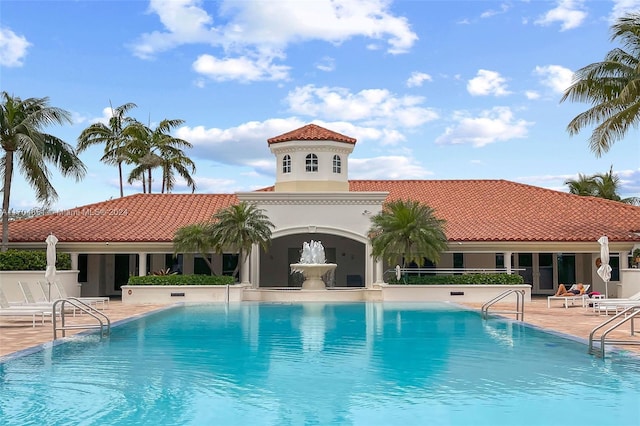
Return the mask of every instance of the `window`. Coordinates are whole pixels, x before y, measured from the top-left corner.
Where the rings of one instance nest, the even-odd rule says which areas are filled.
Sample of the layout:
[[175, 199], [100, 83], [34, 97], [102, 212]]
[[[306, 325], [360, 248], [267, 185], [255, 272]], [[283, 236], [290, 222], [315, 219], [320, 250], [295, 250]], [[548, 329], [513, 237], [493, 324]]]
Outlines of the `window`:
[[333, 173], [341, 174], [341, 160], [340, 156], [336, 155], [334, 155], [333, 158]]
[[[464, 268], [464, 254], [462, 253], [453, 253], [453, 268], [455, 269], [459, 269]], [[453, 275], [458, 275], [462, 273], [458, 272], [457, 272]]]
[[309, 172], [317, 172], [318, 170], [318, 157], [314, 154], [308, 154], [306, 157], [306, 171]]
[[282, 168], [282, 172], [285, 173], [291, 173], [291, 158], [288, 154], [283, 157]]
[[610, 256], [609, 263], [610, 267], [612, 268], [610, 281], [620, 281], [620, 260], [619, 255], [615, 254], [611, 254]]

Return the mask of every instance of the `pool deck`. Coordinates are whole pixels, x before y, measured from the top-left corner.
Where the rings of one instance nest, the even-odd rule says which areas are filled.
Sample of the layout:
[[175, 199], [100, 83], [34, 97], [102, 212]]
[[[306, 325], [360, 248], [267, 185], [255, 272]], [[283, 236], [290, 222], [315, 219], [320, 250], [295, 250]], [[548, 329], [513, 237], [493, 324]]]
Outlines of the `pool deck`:
[[[534, 297], [531, 302], [527, 302], [525, 306], [524, 321], [538, 327], [573, 336], [586, 341], [592, 329], [606, 320], [608, 317], [595, 313], [589, 308], [584, 308], [578, 305], [565, 308], [560, 301], [553, 301], [551, 308], [547, 307], [547, 297]], [[0, 317], [0, 357], [52, 341], [53, 335], [51, 324], [48, 319], [44, 326], [38, 323], [35, 328], [31, 326], [31, 319], [21, 318]], [[166, 307], [168, 305], [158, 304], [132, 305], [124, 304], [119, 300], [112, 300], [108, 308], [103, 311], [109, 318], [112, 323]], [[631, 338], [629, 325], [624, 325], [614, 336], [634, 339], [639, 345], [633, 346], [625, 345], [622, 349], [640, 353], [640, 329], [636, 335]], [[512, 310], [514, 305], [505, 306], [496, 305], [494, 310]], [[83, 315], [72, 320], [75, 325], [77, 321], [88, 320], [88, 316]], [[464, 304], [471, 308], [480, 310], [481, 304]], [[84, 330], [69, 330], [67, 336], [78, 333]], [[515, 318], [515, 315], [505, 315], [508, 318]]]

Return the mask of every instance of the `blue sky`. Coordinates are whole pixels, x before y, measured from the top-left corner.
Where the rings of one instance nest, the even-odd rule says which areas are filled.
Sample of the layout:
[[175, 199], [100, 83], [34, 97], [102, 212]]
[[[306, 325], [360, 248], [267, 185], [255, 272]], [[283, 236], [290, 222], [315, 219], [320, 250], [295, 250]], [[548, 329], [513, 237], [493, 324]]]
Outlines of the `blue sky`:
[[[305, 1], [91, 0], [61, 1], [1, 0], [0, 5], [0, 90], [21, 97], [50, 97], [50, 104], [72, 112], [74, 124], [47, 130], [74, 145], [81, 131], [95, 121], [108, 120], [110, 108], [131, 102], [138, 105], [129, 115], [146, 123], [156, 123], [166, 118], [186, 120], [175, 133], [195, 146], [186, 152], [196, 164], [197, 193], [225, 193], [251, 190], [274, 184], [275, 162], [266, 140], [312, 122], [358, 139], [350, 161], [350, 179], [503, 179], [564, 191], [566, 179], [614, 170], [622, 180], [622, 196], [640, 196], [640, 132], [634, 130], [599, 159], [588, 149], [588, 130], [570, 138], [565, 126], [589, 105], [558, 102], [577, 68], [603, 60], [606, 53], [618, 45], [610, 41], [610, 25], [621, 13], [640, 9], [640, 0], [594, 1], [401, 1], [373, 0], [342, 1], [314, 0]], [[81, 153], [89, 174], [79, 183], [52, 175], [59, 197], [52, 209], [66, 209], [119, 196], [117, 168], [99, 163], [102, 146]], [[12, 209], [39, 208], [32, 191], [17, 174], [12, 192]], [[125, 195], [141, 192], [140, 184], [126, 186]], [[174, 192], [187, 191], [182, 184]]]

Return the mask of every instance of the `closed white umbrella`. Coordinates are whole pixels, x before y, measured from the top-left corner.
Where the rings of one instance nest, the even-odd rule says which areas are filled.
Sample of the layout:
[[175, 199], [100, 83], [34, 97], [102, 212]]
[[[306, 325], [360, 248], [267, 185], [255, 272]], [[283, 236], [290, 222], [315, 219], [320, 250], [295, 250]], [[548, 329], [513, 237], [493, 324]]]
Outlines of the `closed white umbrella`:
[[58, 241], [57, 237], [51, 233], [45, 240], [47, 245], [46, 256], [47, 264], [45, 273], [45, 277], [49, 286], [49, 293], [48, 297], [51, 301], [51, 284], [55, 281], [56, 271], [56, 245]]
[[604, 280], [605, 284], [605, 297], [609, 298], [608, 297], [608, 283], [611, 278], [611, 273], [612, 269], [609, 263], [610, 254], [609, 253], [608, 236], [603, 236], [598, 239], [598, 243], [601, 245], [600, 256], [601, 264], [597, 270], [598, 275]]

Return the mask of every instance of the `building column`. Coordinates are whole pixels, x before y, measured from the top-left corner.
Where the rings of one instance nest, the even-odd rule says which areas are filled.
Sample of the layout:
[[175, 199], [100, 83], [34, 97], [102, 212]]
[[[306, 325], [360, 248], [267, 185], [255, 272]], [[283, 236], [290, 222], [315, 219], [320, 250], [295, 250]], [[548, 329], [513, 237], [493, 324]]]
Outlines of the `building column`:
[[250, 279], [253, 288], [259, 288], [260, 284], [260, 261], [261, 253], [259, 244], [254, 244], [252, 248], [250, 270]]
[[633, 253], [631, 252], [622, 252], [618, 253], [620, 261], [619, 269], [626, 269], [630, 268], [630, 266], [628, 262], [628, 257]]
[[140, 276], [144, 276], [146, 275], [147, 263], [147, 253], [145, 252], [139, 252], [138, 255], [138, 275]]
[[365, 246], [365, 278], [364, 276], [365, 284], [365, 288], [372, 288], [373, 286], [374, 264], [374, 260], [371, 255], [372, 247], [370, 243], [371, 242], [367, 242]]
[[79, 253], [75, 252], [71, 252], [70, 254], [71, 264], [71, 269], [74, 270], [78, 270], [78, 263]]
[[241, 262], [240, 275], [240, 284], [250, 284], [250, 261], [251, 253], [249, 253], [249, 256], [244, 257], [244, 253], [240, 252], [240, 257], [239, 261]]
[[504, 261], [504, 266], [506, 269], [506, 273], [508, 274], [512, 274], [512, 269], [511, 258], [512, 252], [508, 251], [510, 252], [505, 252], [503, 253]]
[[383, 284], [384, 282], [384, 262], [382, 258], [375, 260], [376, 278], [375, 284]]

